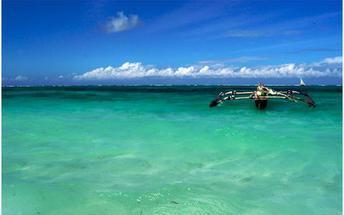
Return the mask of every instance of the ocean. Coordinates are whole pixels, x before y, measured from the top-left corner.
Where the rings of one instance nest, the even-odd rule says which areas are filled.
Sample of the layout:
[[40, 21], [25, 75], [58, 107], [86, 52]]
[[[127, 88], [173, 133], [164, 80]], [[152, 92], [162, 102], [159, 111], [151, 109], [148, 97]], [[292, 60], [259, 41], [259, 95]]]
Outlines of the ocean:
[[[265, 111], [256, 109], [253, 101], [231, 101], [210, 109], [207, 104], [221, 91], [230, 89], [249, 90], [254, 88], [242, 86], [90, 86], [86, 87], [14, 87], [2, 89], [2, 207], [4, 215], [30, 214], [35, 215], [116, 214], [120, 215], [133, 214], [141, 215], [166, 214], [231, 214], [235, 215], [298, 214], [342, 214], [342, 94], [341, 87], [311, 86], [302, 88], [312, 96], [317, 105], [316, 109], [282, 100], [270, 101]], [[288, 87], [275, 87], [281, 89]]]

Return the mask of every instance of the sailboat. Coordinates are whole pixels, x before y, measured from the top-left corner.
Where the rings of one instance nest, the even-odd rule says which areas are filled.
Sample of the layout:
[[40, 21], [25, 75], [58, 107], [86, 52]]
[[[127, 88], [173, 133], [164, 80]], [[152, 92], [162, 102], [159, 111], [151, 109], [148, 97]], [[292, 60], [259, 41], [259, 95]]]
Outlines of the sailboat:
[[303, 86], [305, 86], [306, 85], [302, 79], [301, 77], [300, 79], [300, 84], [298, 85]]

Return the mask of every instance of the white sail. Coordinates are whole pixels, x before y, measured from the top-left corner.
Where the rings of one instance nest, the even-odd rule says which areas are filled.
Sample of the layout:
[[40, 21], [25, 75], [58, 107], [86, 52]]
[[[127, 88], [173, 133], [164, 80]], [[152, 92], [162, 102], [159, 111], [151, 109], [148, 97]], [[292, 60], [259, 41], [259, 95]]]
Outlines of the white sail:
[[306, 85], [302, 79], [301, 77], [300, 79], [300, 86], [305, 86]]

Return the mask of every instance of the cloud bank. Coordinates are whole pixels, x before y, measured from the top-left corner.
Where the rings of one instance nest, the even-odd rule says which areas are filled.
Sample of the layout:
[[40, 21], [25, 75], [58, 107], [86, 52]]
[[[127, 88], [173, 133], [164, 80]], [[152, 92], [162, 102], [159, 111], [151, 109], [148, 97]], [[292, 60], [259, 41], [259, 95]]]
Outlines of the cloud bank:
[[14, 80], [17, 81], [26, 81], [29, 79], [25, 76], [19, 75], [17, 76], [16, 76]]
[[76, 80], [105, 80], [128, 79], [134, 78], [155, 77], [178, 78], [187, 77], [202, 78], [206, 77], [217, 78], [280, 78], [303, 77], [340, 77], [342, 74], [342, 57], [336, 57], [332, 58], [327, 58], [321, 61], [309, 64], [288, 64], [253, 67], [239, 67], [227, 66], [219, 64], [207, 65], [199, 65], [199, 64], [191, 66], [174, 68], [170, 67], [164, 68], [157, 68], [153, 66], [148, 66], [138, 62], [127, 62], [118, 67], [112, 67], [112, 66], [97, 68], [93, 70], [73, 77]]
[[131, 29], [135, 27], [139, 24], [139, 19], [138, 15], [134, 15], [134, 14], [128, 16], [123, 13], [125, 12], [119, 11], [121, 12], [117, 12], [117, 16], [115, 17], [113, 17], [107, 22], [106, 27], [108, 32], [111, 33], [126, 31]]
[[342, 57], [340, 56], [332, 58], [325, 58], [322, 62], [322, 63], [329, 64], [341, 64], [342, 62]]

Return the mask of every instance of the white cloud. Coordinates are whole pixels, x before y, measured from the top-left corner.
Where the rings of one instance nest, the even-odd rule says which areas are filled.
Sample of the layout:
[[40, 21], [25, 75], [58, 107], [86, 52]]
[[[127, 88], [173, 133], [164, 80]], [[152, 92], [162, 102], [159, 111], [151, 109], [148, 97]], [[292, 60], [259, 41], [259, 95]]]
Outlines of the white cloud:
[[27, 77], [20, 75], [19, 75], [15, 77], [15, 81], [26, 81], [29, 79]]
[[234, 67], [215, 64], [216, 65], [196, 65], [184, 67], [173, 68], [169, 67], [160, 69], [153, 66], [146, 66], [139, 62], [127, 62], [118, 67], [113, 67], [111, 66], [98, 68], [80, 75], [75, 75], [74, 80], [103, 80], [124, 79], [148, 77], [210, 77], [255, 78], [272, 78], [295, 77], [339, 77], [342, 75], [341, 60], [337, 60], [342, 57], [336, 57], [334, 58], [328, 58], [322, 61], [310, 64], [286, 64], [270, 66], [248, 67]]
[[342, 62], [342, 57], [340, 56], [332, 58], [327, 58], [323, 60], [323, 63], [330, 64], [341, 64]]
[[110, 18], [106, 25], [107, 31], [111, 33], [115, 32], [119, 32], [129, 30], [135, 27], [139, 24], [139, 19], [138, 15], [134, 15], [134, 14], [128, 16], [123, 13], [125, 12], [117, 12], [117, 16], [115, 17]]

